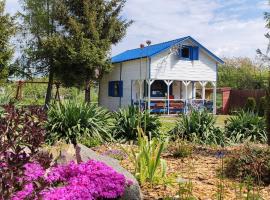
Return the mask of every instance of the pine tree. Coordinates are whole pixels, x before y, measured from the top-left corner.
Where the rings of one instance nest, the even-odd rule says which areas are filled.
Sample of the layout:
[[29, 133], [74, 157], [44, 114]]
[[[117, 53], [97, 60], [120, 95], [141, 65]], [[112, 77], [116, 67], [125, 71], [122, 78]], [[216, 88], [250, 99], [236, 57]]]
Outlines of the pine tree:
[[4, 10], [5, 8], [5, 2], [4, 0], [0, 0], [0, 80], [3, 81], [7, 80], [10, 70], [10, 62], [12, 58], [14, 51], [10, 44], [10, 40], [13, 35], [14, 37], [14, 35], [16, 31], [16, 27], [14, 21], [14, 20], [9, 14], [5, 14]]
[[65, 34], [61, 39], [62, 45], [59, 51], [59, 55], [62, 63], [56, 72], [58, 78], [67, 86], [76, 86], [80, 87], [85, 86], [85, 101], [90, 103], [90, 81], [96, 80], [97, 81], [101, 78], [102, 74], [110, 70], [112, 66], [109, 59], [109, 56], [112, 44], [116, 44], [125, 36], [127, 28], [133, 22], [122, 19], [120, 15], [126, 1], [122, 0], [59, 0], [57, 6], [57, 21]]

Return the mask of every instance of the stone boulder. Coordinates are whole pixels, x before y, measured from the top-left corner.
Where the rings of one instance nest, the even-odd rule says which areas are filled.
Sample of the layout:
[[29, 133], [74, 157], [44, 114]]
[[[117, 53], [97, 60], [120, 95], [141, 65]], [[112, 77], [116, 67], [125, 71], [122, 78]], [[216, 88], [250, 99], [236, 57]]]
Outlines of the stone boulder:
[[[113, 169], [119, 173], [123, 174], [126, 178], [127, 180], [131, 180], [134, 184], [126, 188], [124, 195], [121, 199], [126, 200], [138, 200], [143, 199], [139, 184], [135, 177], [129, 172], [120, 165], [118, 160], [112, 158], [107, 156], [101, 155], [83, 145], [79, 144], [80, 150], [80, 154], [83, 162], [90, 160], [94, 160], [102, 162], [113, 168]], [[61, 144], [60, 146], [55, 147], [55, 149], [50, 151], [58, 164], [66, 164], [73, 160], [74, 161], [76, 161], [75, 150], [73, 146], [74, 145], [65, 145]]]

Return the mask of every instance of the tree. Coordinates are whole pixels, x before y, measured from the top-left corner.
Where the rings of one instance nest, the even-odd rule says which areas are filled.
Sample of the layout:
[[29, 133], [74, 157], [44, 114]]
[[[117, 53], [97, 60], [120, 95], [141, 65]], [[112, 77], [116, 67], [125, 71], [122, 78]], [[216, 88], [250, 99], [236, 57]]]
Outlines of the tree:
[[229, 87], [239, 89], [262, 89], [266, 87], [265, 83], [267, 79], [267, 75], [268, 75], [267, 71], [262, 68], [261, 68], [250, 59], [248, 58], [232, 58], [230, 59], [226, 58], [224, 59], [226, 64], [218, 67], [218, 87]]
[[5, 14], [4, 10], [5, 8], [5, 0], [0, 0], [0, 80], [5, 80], [8, 78], [9, 72], [10, 62], [12, 58], [14, 51], [10, 44], [10, 40], [13, 35], [14, 37], [15, 31], [16, 33], [16, 28], [14, 20], [9, 14]]
[[54, 17], [55, 0], [22, 0], [23, 12], [20, 14], [23, 20], [22, 27], [21, 25], [23, 36], [22, 44], [23, 48], [23, 54], [20, 62], [23, 68], [27, 68], [30, 73], [37, 74], [41, 74], [44, 76], [48, 76], [49, 78], [45, 102], [45, 106], [48, 106], [51, 99], [55, 68], [57, 64], [56, 50], [54, 46], [56, 35], [56, 31], [57, 27], [54, 21]]
[[103, 73], [109, 71], [112, 66], [109, 58], [109, 54], [111, 49], [111, 45], [117, 43], [125, 36], [127, 28], [133, 22], [122, 19], [120, 15], [126, 1], [124, 0], [59, 0], [56, 7], [58, 8], [56, 17], [57, 23], [61, 26], [62, 30], [61, 44], [59, 50], [60, 64], [56, 71], [56, 76], [67, 86], [75, 86], [80, 87], [85, 86], [85, 101], [90, 103], [90, 82], [101, 78]]
[[[270, 35], [268, 32], [265, 36], [269, 41], [268, 47], [266, 51], [266, 53], [262, 53], [262, 51], [258, 49], [257, 52], [263, 63], [268, 69], [268, 86], [266, 90], [266, 95], [267, 101], [266, 106], [267, 106], [265, 114], [266, 116], [267, 133], [268, 139], [268, 144], [270, 147], [270, 55], [269, 57], [270, 49]], [[266, 12], [265, 15], [266, 23], [267, 21], [266, 26], [269, 30], [270, 28], [270, 12]], [[269, 4], [270, 4], [270, 0], [269, 0]]]

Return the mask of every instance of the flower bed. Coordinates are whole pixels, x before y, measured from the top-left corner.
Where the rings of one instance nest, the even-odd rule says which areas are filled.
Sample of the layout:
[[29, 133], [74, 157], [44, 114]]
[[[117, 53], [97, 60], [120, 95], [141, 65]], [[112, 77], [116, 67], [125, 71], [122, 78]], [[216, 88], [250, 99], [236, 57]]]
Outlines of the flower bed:
[[34, 199], [54, 200], [63, 199], [68, 200], [75, 199], [79, 200], [102, 199], [114, 199], [122, 196], [125, 190], [125, 187], [129, 186], [131, 182], [125, 179], [124, 175], [117, 173], [111, 168], [101, 162], [90, 160], [84, 163], [77, 164], [73, 162], [67, 165], [61, 165], [51, 168], [48, 173], [37, 163], [29, 163], [24, 166], [25, 168], [24, 175], [21, 181], [24, 181], [24, 187], [13, 196], [11, 200]]

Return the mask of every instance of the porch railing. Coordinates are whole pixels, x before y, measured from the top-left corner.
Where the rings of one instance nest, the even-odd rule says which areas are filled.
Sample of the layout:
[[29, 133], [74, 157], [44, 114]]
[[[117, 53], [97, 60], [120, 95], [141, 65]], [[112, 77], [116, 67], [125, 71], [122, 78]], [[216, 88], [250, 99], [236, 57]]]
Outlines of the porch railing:
[[[151, 99], [150, 102], [150, 109], [151, 113], [160, 114], [170, 114], [187, 113], [191, 111], [192, 109], [197, 110], [206, 110], [210, 112], [214, 111], [213, 110], [213, 101], [206, 100], [200, 99], [187, 99], [189, 100], [181, 99], [170, 99], [168, 102], [168, 99]], [[141, 102], [137, 101], [133, 101], [133, 104], [138, 106], [140, 105], [142, 110], [148, 109], [149, 103], [148, 105], [148, 100], [142, 100]]]

